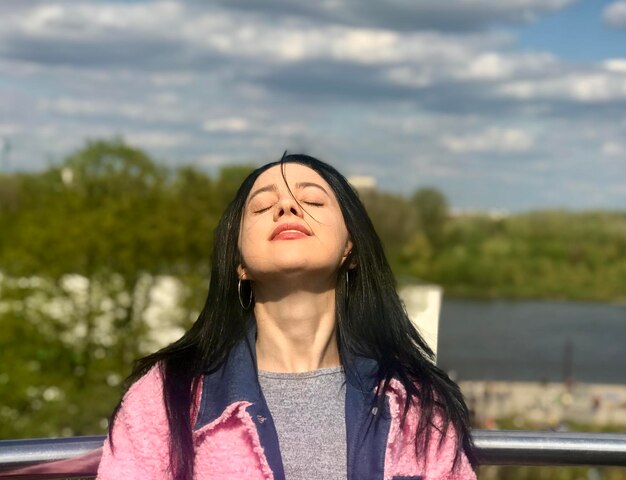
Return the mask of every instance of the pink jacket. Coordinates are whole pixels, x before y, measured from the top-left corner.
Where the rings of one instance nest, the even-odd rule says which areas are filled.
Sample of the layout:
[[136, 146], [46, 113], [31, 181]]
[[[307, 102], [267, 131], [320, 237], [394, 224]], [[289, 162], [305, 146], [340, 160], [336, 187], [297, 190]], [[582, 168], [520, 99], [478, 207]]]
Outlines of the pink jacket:
[[[257, 379], [253, 343], [248, 338], [233, 349], [224, 365], [217, 371], [203, 377], [202, 391], [197, 402], [193, 438], [195, 449], [195, 478], [218, 480], [285, 480], [276, 431]], [[348, 480], [469, 480], [477, 478], [464, 455], [458, 469], [452, 471], [455, 440], [451, 430], [439, 448], [439, 432], [434, 428], [428, 451], [416, 453], [414, 441], [419, 413], [414, 406], [401, 429], [400, 420], [405, 392], [400, 382], [393, 382], [387, 394], [387, 412], [370, 410], [374, 387], [371, 382], [372, 362], [358, 357], [346, 371], [346, 415]], [[154, 368], [133, 385], [125, 397], [114, 426], [114, 453], [107, 438], [97, 476], [98, 480], [171, 479], [168, 469], [168, 428], [162, 392], [162, 380], [158, 369]], [[374, 415], [381, 415], [375, 428], [368, 428]]]

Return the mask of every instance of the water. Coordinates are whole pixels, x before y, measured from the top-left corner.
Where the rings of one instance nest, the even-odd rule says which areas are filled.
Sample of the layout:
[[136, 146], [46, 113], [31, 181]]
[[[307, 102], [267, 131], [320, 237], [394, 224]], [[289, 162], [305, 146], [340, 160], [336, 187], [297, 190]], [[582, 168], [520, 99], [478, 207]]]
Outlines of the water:
[[444, 298], [439, 328], [438, 364], [449, 372], [454, 372], [456, 380], [553, 381], [563, 381], [564, 377], [571, 376], [575, 381], [597, 383], [626, 384], [626, 306], [573, 302], [527, 301], [479, 301], [448, 299]]

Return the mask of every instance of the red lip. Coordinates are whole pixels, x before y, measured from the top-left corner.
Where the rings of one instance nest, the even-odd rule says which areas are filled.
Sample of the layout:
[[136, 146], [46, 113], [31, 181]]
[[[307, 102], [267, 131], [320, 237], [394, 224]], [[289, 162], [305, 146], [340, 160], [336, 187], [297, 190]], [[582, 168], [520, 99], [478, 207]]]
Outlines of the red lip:
[[272, 231], [270, 238], [271, 241], [277, 236], [283, 232], [288, 230], [297, 231], [309, 236], [312, 234], [308, 228], [300, 224], [294, 223], [286, 223], [278, 226]]

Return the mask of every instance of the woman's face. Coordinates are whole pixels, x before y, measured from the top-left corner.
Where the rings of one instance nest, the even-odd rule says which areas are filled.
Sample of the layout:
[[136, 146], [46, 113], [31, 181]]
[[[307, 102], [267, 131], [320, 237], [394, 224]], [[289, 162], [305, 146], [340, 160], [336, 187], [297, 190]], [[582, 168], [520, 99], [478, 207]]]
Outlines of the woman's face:
[[338, 203], [333, 191], [317, 172], [301, 164], [287, 162], [284, 166], [285, 179], [281, 173], [281, 166], [277, 165], [268, 169], [257, 178], [245, 203], [239, 238], [239, 247], [244, 262], [238, 275], [242, 278], [259, 282], [282, 275], [287, 276], [303, 273], [324, 276], [328, 279], [334, 279], [337, 271], [352, 247], [348, 232]]

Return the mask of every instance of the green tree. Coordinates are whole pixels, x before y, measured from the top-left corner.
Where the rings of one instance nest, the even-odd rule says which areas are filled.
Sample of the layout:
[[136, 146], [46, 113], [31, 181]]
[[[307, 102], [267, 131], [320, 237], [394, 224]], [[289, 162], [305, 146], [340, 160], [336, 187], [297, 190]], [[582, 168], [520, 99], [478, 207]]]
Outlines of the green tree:
[[416, 218], [415, 213], [410, 204], [404, 197], [374, 190], [367, 190], [360, 193], [360, 197], [385, 248], [386, 253], [392, 267], [399, 272], [406, 273], [406, 259], [402, 257], [402, 251], [405, 245], [413, 240], [416, 230]]
[[440, 243], [449, 215], [448, 203], [444, 195], [436, 189], [431, 187], [418, 189], [411, 198], [411, 203], [415, 210], [419, 226], [426, 236], [431, 244], [436, 246]]
[[0, 344], [0, 395], [8, 402], [0, 412], [0, 434], [6, 437], [99, 433], [118, 396], [114, 387], [129, 373], [133, 360], [149, 352], [146, 309], [150, 304], [154, 288], [167, 276], [174, 275], [185, 282], [180, 294], [181, 309], [176, 311], [175, 320], [186, 326], [193, 320], [206, 293], [213, 234], [218, 218], [251, 167], [224, 167], [216, 180], [189, 166], [170, 172], [159, 166], [145, 153], [118, 140], [91, 142], [71, 155], [59, 165], [40, 173], [0, 176], [0, 223], [3, 233], [0, 240], [0, 329], [4, 332]]
[[[170, 264], [177, 258], [169, 245], [171, 222], [163, 221], [165, 172], [142, 152], [117, 140], [108, 142], [93, 142], [69, 157], [63, 164], [40, 174], [20, 177], [18, 198], [19, 212], [8, 224], [11, 241], [3, 244], [0, 254], [2, 269], [13, 277], [28, 278], [35, 273], [39, 277], [52, 279], [55, 286], [48, 295], [47, 302], [63, 302], [72, 306], [66, 312], [63, 320], [41, 311], [13, 311], [3, 317], [3, 323], [14, 321], [21, 315], [42, 329], [47, 328], [61, 337], [68, 332], [78, 332], [70, 345], [59, 339], [57, 351], [67, 353], [53, 356], [50, 364], [69, 374], [66, 380], [74, 383], [65, 390], [80, 399], [75, 409], [79, 412], [90, 409], [88, 400], [96, 385], [106, 385], [111, 375], [127, 374], [132, 363], [140, 354], [140, 341], [144, 327], [141, 316], [148, 302], [147, 297], [157, 274], [167, 272]], [[68, 272], [80, 280], [79, 289], [65, 288]], [[111, 323], [110, 333], [116, 338], [107, 340], [102, 336], [103, 323]], [[85, 414], [85, 421], [93, 428], [98, 415]], [[75, 425], [79, 430], [84, 427], [78, 420]], [[32, 294], [23, 301], [32, 303]], [[35, 291], [34, 296], [45, 294]]]

